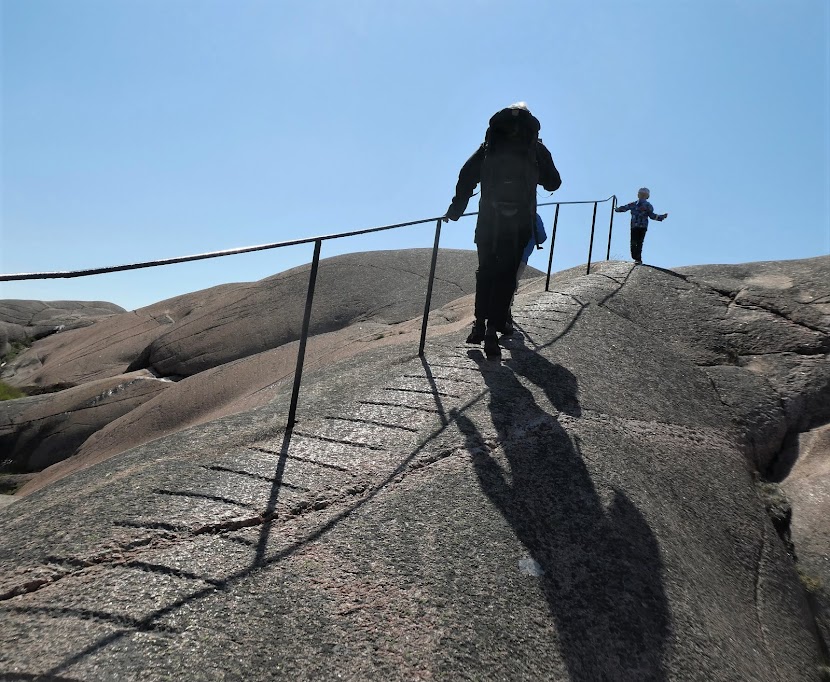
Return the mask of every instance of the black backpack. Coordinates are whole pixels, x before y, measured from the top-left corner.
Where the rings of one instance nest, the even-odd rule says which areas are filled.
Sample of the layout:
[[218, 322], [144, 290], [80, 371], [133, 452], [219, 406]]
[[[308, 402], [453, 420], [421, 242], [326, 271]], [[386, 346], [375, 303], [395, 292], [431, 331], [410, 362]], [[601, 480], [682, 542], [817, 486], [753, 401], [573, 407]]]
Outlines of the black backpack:
[[487, 202], [503, 216], [513, 216], [523, 209], [531, 210], [535, 208], [536, 188], [538, 182], [537, 145], [540, 122], [526, 110], [509, 108], [496, 113], [490, 120], [485, 139], [485, 154], [481, 175], [481, 199]]

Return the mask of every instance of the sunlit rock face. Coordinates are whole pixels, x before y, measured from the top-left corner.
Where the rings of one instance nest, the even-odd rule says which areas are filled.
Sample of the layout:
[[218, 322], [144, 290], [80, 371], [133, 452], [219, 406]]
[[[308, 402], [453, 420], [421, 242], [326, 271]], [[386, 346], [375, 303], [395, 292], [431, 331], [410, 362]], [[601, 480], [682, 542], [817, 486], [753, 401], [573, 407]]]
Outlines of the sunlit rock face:
[[[32, 473], [77, 455], [86, 462], [117, 453], [153, 439], [219, 416], [268, 403], [281, 379], [294, 370], [310, 269], [307, 265], [252, 283], [224, 285], [167, 300], [130, 313], [105, 303], [0, 301], [0, 319], [13, 321], [33, 346], [0, 368], [1, 380], [38, 396], [22, 402], [0, 404], [0, 444], [3, 472]], [[406, 323], [423, 309], [432, 250], [417, 249], [352, 254], [321, 260], [310, 331], [315, 338], [309, 349], [309, 361], [343, 353], [342, 347], [359, 347], [381, 339], [391, 339], [410, 327]], [[439, 257], [433, 293], [433, 308], [439, 311], [443, 305], [475, 291], [476, 252], [444, 249]], [[62, 326], [49, 327], [51, 334], [37, 341], [33, 329], [42, 330], [47, 319]], [[177, 386], [167, 399], [156, 400], [165, 389]], [[436, 325], [454, 319], [434, 319]], [[193, 380], [177, 385], [185, 377]]]
[[105, 317], [124, 312], [123, 308], [112, 303], [97, 301], [45, 301], [10, 299], [0, 300], [0, 358], [10, 352], [14, 344], [27, 345], [38, 339], [59, 332], [88, 326]]
[[[753, 680], [819, 680], [827, 539], [826, 425], [829, 421], [830, 257], [802, 261], [684, 268], [675, 272], [617, 262], [556, 274], [547, 293], [536, 279], [516, 297], [514, 337], [503, 340], [500, 363], [463, 343], [471, 316], [471, 296], [442, 303], [423, 359], [416, 356], [418, 321], [378, 322], [390, 337], [359, 341], [360, 352], [337, 355], [331, 329], [318, 334], [318, 355], [305, 374], [297, 426], [284, 430], [291, 381], [277, 382], [263, 403], [61, 471], [25, 486], [19, 500], [0, 511], [0, 610], [2, 614], [0, 673], [73, 679], [164, 679], [178, 674], [203, 679], [356, 679]], [[190, 384], [193, 397], [284, 366], [271, 349], [184, 378], [130, 412], [149, 410], [129, 428], [164, 418], [163, 402]]]

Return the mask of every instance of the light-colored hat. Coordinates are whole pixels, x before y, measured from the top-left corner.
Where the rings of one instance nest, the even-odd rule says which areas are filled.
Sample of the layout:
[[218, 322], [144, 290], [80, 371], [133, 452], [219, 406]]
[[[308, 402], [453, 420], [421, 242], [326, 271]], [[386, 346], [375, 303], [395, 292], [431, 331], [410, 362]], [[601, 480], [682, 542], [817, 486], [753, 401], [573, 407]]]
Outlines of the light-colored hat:
[[519, 109], [530, 112], [526, 102], [522, 101], [509, 105], [511, 106], [507, 107], [510, 109]]
[[646, 187], [642, 187], [638, 190], [638, 194], [640, 193], [644, 193], [647, 195], [645, 196], [650, 196], [650, 190]]

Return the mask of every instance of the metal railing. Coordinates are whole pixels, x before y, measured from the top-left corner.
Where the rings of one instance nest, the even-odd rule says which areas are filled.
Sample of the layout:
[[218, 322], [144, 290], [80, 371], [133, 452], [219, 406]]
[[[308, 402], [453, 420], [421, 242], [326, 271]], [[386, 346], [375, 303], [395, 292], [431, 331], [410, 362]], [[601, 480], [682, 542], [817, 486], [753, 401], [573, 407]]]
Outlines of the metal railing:
[[[75, 278], [182, 263], [313, 243], [314, 247], [308, 283], [304, 313], [286, 429], [292, 429], [295, 424], [306, 349], [322, 244], [326, 241], [435, 222], [435, 232], [419, 344], [419, 357], [424, 355], [428, 323], [442, 224], [445, 216], [441, 216], [340, 233], [204, 253], [194, 255], [82, 270], [0, 274], [0, 282], [12, 281]], [[598, 204], [612, 201], [606, 260], [610, 259], [610, 251], [616, 195], [603, 200], [586, 201], [540, 202], [537, 207], [556, 206], [547, 271], [545, 291], [549, 291], [551, 272], [560, 207], [566, 205], [593, 204], [593, 213], [586, 275], [590, 273]], [[460, 217], [478, 216], [478, 212], [467, 212]]]
[[617, 196], [613, 195], [607, 199], [592, 201], [554, 202], [540, 203], [536, 206], [543, 206], [556, 205], [556, 209], [552, 231], [550, 251], [548, 263], [546, 280], [545, 291], [549, 291], [549, 287], [551, 275], [557, 228], [560, 210], [560, 206], [564, 205], [587, 204], [593, 203], [593, 212], [586, 274], [590, 274], [592, 259], [592, 254], [598, 206], [598, 204], [612, 201], [611, 206], [609, 227], [606, 260], [610, 260], [610, 252], [614, 218]]

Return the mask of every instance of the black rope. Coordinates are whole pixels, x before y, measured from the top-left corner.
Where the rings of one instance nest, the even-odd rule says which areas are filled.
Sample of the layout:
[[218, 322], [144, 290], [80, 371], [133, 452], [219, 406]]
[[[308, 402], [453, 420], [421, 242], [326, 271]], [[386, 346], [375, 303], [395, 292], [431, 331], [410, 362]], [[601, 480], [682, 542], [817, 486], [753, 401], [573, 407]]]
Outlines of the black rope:
[[[442, 217], [423, 219], [346, 232], [252, 246], [229, 249], [192, 255], [127, 264], [79, 270], [0, 274], [0, 282], [8, 281], [73, 278], [175, 264], [274, 249], [342, 238], [372, 233], [404, 227], [433, 223]], [[589, 201], [554, 202], [539, 203], [537, 206], [604, 203], [614, 197], [597, 202]], [[465, 213], [462, 217], [478, 215], [478, 212]]]

